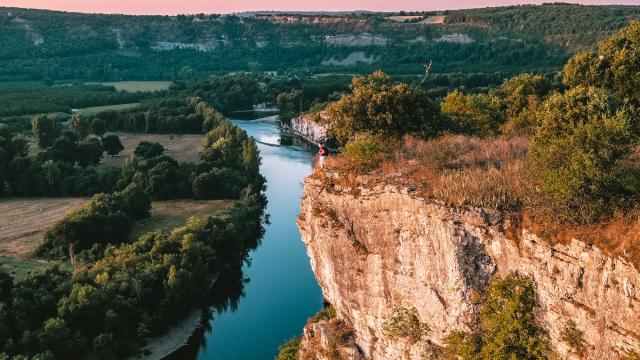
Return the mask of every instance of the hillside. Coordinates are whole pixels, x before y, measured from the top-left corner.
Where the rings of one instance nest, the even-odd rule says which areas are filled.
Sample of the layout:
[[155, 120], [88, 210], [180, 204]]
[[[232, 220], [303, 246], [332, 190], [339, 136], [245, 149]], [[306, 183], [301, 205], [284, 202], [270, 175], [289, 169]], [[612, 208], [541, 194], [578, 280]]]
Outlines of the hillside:
[[409, 15], [362, 13], [357, 14], [285, 15], [271, 14], [163, 16], [96, 15], [10, 8], [0, 8], [0, 81], [14, 80], [71, 79], [106, 81], [128, 79], [132, 80], [173, 79], [187, 64], [198, 73], [254, 70], [300, 72], [368, 72], [379, 68], [395, 74], [420, 74], [427, 59], [433, 59], [432, 73], [466, 72], [495, 72], [518, 73], [524, 71], [557, 71], [571, 52], [589, 47], [635, 18], [640, 18], [640, 7], [555, 5], [509, 7], [453, 11], [442, 13], [418, 13]]

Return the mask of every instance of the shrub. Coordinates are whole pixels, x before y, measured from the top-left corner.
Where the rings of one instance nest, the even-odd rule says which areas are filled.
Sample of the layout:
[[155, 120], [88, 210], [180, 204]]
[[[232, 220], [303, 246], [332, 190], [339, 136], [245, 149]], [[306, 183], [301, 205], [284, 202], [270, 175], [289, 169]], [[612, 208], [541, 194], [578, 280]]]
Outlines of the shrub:
[[165, 148], [159, 143], [155, 142], [141, 141], [136, 147], [134, 151], [135, 156], [145, 159], [148, 159], [159, 156], [164, 154]]
[[561, 339], [566, 343], [574, 350], [579, 354], [582, 354], [585, 350], [584, 348], [585, 344], [584, 335], [583, 331], [577, 329], [575, 321], [569, 320], [564, 328]]
[[452, 124], [453, 128], [457, 131], [473, 135], [483, 136], [494, 135], [499, 131], [500, 126], [504, 121], [498, 98], [492, 95], [478, 94], [464, 95], [458, 91], [454, 91], [447, 95], [441, 104], [441, 111], [449, 120]]
[[314, 323], [324, 320], [328, 320], [332, 319], [336, 317], [336, 312], [334, 307], [330, 305], [324, 307], [313, 316], [310, 320], [313, 324]]
[[390, 157], [391, 153], [390, 147], [385, 145], [382, 140], [367, 135], [359, 138], [348, 143], [345, 147], [343, 152], [344, 156], [348, 158], [352, 164], [359, 168], [369, 170], [378, 167], [386, 159]]
[[529, 176], [532, 182], [538, 187], [547, 215], [553, 214], [561, 221], [580, 223], [586, 223], [598, 220], [635, 198], [640, 187], [638, 180], [621, 162], [631, 154], [633, 144], [636, 139], [632, 131], [634, 124], [629, 114], [621, 109], [618, 102], [603, 90], [592, 88], [578, 87], [568, 91], [564, 94], [554, 94], [542, 105], [538, 113], [542, 123], [533, 138], [528, 157], [531, 169]]
[[420, 337], [430, 331], [428, 324], [421, 322], [417, 315], [417, 310], [413, 307], [409, 309], [403, 308], [394, 308], [392, 316], [383, 323], [383, 331], [386, 335], [394, 337], [407, 337], [413, 339], [420, 339]]
[[298, 353], [300, 345], [301, 339], [300, 337], [293, 337], [287, 341], [279, 347], [279, 352], [275, 359], [276, 360], [298, 360]]
[[448, 346], [445, 351], [451, 355], [466, 360], [495, 359], [525, 359], [530, 360], [547, 359], [551, 352], [548, 335], [536, 322], [535, 310], [538, 306], [536, 299], [533, 281], [528, 277], [513, 273], [503, 278], [495, 278], [485, 290], [481, 304], [479, 331], [472, 334], [456, 331], [451, 332], [444, 341]]

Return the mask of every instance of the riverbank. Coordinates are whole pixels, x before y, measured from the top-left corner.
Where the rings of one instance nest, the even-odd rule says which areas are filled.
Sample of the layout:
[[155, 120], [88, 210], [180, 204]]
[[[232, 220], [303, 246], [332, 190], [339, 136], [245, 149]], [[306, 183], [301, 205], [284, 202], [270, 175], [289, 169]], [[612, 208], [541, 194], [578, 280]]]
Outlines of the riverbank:
[[201, 310], [193, 310], [188, 317], [177, 325], [169, 329], [165, 335], [152, 339], [146, 346], [141, 349], [138, 355], [130, 357], [128, 360], [160, 360], [170, 355], [183, 346], [186, 345], [189, 339], [198, 329], [201, 325]]

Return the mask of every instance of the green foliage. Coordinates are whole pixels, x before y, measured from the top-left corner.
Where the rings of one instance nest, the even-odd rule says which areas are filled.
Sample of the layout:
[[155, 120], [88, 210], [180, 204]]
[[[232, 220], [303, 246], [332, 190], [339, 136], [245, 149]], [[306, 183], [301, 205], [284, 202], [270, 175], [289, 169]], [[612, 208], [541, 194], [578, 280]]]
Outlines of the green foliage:
[[75, 257], [83, 251], [92, 248], [96, 243], [100, 248], [110, 244], [119, 244], [126, 240], [131, 230], [133, 221], [149, 216], [151, 205], [151, 198], [142, 191], [136, 184], [132, 184], [122, 192], [111, 194], [96, 194], [87, 205], [69, 212], [65, 217], [58, 221], [44, 233], [44, 240], [37, 250], [38, 255], [50, 258], [62, 258], [67, 257], [75, 261]]
[[90, 123], [86, 117], [79, 113], [74, 113], [69, 120], [69, 127], [76, 135], [80, 139], [84, 139], [89, 133], [90, 127]]
[[110, 114], [110, 112], [101, 112], [103, 113], [98, 113], [91, 123], [91, 132], [96, 135], [100, 137], [101, 137], [105, 134], [107, 130], [107, 126], [106, 122], [101, 116], [101, 115]]
[[315, 323], [324, 320], [328, 320], [332, 319], [336, 317], [336, 311], [334, 307], [330, 305], [324, 307], [313, 316], [310, 320], [311, 322]]
[[503, 115], [500, 108], [499, 99], [494, 95], [476, 94], [464, 95], [457, 90], [448, 94], [441, 103], [441, 111], [449, 120], [452, 124], [453, 128], [460, 132], [474, 135], [483, 136], [495, 135], [499, 130], [500, 125], [504, 122]]
[[165, 150], [163, 146], [157, 142], [153, 142], [141, 141], [136, 147], [134, 151], [134, 155], [143, 159], [148, 159], [163, 155]]
[[286, 123], [290, 123], [291, 119], [299, 114], [301, 110], [302, 104], [302, 95], [301, 91], [297, 90], [293, 90], [291, 91], [282, 93], [277, 96], [276, 103], [279, 113], [279, 121]]
[[430, 100], [422, 90], [394, 81], [384, 73], [377, 71], [365, 78], [358, 76], [353, 78], [351, 86], [351, 93], [343, 96], [337, 101], [327, 106], [327, 113], [330, 120], [330, 133], [344, 145], [361, 133], [367, 133], [387, 137], [396, 138], [408, 133], [426, 137], [432, 137], [444, 130], [439, 110], [435, 104]]
[[370, 170], [379, 167], [385, 159], [388, 159], [391, 155], [391, 146], [385, 144], [385, 140], [371, 136], [361, 136], [361, 137], [347, 143], [343, 150], [342, 154], [348, 159], [350, 163], [364, 170]]
[[637, 115], [640, 108], [640, 60], [640, 21], [632, 21], [630, 24], [599, 44], [597, 52], [587, 52], [579, 53], [568, 61], [563, 70], [563, 81], [570, 86], [592, 86], [603, 87], [621, 99], [628, 100], [634, 107]]
[[467, 360], [494, 359], [500, 360], [523, 359], [521, 360], [547, 359], [551, 353], [549, 339], [547, 333], [537, 324], [535, 311], [538, 306], [535, 295], [534, 283], [531, 278], [513, 273], [505, 277], [494, 279], [485, 290], [483, 295], [480, 316], [480, 328], [478, 333], [470, 334], [457, 331], [451, 332], [444, 341], [447, 345], [445, 352], [460, 359]]
[[86, 167], [90, 165], [97, 165], [101, 160], [103, 156], [104, 149], [100, 138], [96, 136], [89, 136], [84, 139], [78, 146], [78, 150], [77, 155], [78, 164], [82, 167]]
[[293, 337], [285, 342], [284, 344], [279, 347], [279, 352], [275, 359], [276, 360], [298, 360], [298, 353], [300, 345], [301, 339], [300, 337]]
[[59, 117], [55, 114], [49, 114], [47, 115], [38, 115], [32, 119], [32, 132], [34, 137], [37, 141], [40, 148], [46, 148], [52, 145], [55, 139], [57, 138], [61, 131], [61, 126]]
[[123, 144], [121, 143], [120, 138], [116, 135], [107, 135], [102, 138], [101, 142], [104, 149], [107, 154], [113, 156], [119, 154], [124, 148]]
[[624, 208], [625, 204], [634, 200], [640, 187], [637, 177], [621, 163], [631, 152], [636, 138], [633, 131], [636, 125], [634, 119], [620, 107], [618, 102], [605, 91], [594, 88], [577, 87], [562, 94], [551, 95], [541, 106], [537, 114], [541, 123], [533, 139], [528, 156], [531, 170], [530, 175], [531, 181], [537, 185], [545, 208], [549, 210], [549, 216], [554, 216], [557, 220], [579, 223], [586, 223], [598, 220], [618, 208]]
[[575, 351], [579, 354], [583, 354], [585, 350], [585, 345], [584, 332], [578, 329], [576, 324], [574, 320], [569, 320], [566, 325], [564, 329], [562, 334], [561, 339], [567, 344]]
[[409, 338], [417, 340], [430, 331], [430, 327], [425, 323], [419, 320], [416, 308], [394, 308], [391, 317], [386, 320], [383, 325], [383, 331], [387, 336], [396, 337]]

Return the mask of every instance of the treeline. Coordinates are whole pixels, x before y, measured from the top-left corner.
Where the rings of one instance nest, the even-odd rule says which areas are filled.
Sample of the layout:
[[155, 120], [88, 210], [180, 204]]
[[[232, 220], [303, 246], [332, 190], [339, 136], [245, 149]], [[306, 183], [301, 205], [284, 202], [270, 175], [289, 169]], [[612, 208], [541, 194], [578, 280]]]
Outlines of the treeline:
[[4, 89], [0, 87], [0, 116], [4, 117], [31, 114], [58, 112], [71, 113], [71, 109], [97, 106], [133, 103], [157, 95], [152, 93], [117, 91], [113, 86], [95, 85], [62, 85], [58, 86], [27, 86], [11, 87]]
[[[187, 198], [209, 199], [236, 198], [244, 188], [250, 186], [256, 191], [262, 191], [265, 181], [259, 173], [260, 160], [257, 147], [243, 130], [227, 122], [221, 114], [199, 98], [191, 98], [187, 100], [159, 100], [156, 107], [147, 107], [145, 112], [102, 112], [91, 118], [76, 113], [68, 122], [68, 130], [64, 130], [59, 117], [53, 114], [36, 116], [32, 122], [33, 135], [37, 141], [38, 149], [29, 152], [26, 139], [19, 134], [12, 133], [6, 125], [0, 125], [0, 146], [3, 155], [0, 159], [0, 191], [16, 196], [90, 196], [97, 193], [121, 190], [134, 183], [150, 194], [154, 199]], [[180, 163], [164, 154], [164, 149], [156, 144], [154, 152], [144, 148], [154, 144], [141, 143], [135, 152], [136, 156], [128, 160], [123, 168], [96, 169], [93, 165], [99, 164], [105, 151], [112, 156], [118, 153], [124, 148], [116, 135], [105, 135], [106, 129], [133, 131], [127, 126], [136, 126], [136, 118], [143, 113], [146, 132], [159, 132], [170, 121], [187, 132], [206, 134], [201, 161], [197, 163]]]
[[[320, 24], [300, 22], [284, 25], [268, 19], [231, 16], [185, 16], [177, 17], [76, 14], [19, 9], [0, 10], [0, 25], [4, 31], [0, 36], [0, 80], [74, 79], [87, 81], [180, 79], [179, 69], [189, 65], [198, 75], [242, 71], [278, 71], [299, 74], [325, 72], [367, 73], [379, 69], [395, 74], [420, 74], [427, 56], [434, 61], [432, 70], [439, 73], [499, 71], [513, 73], [528, 71], [542, 72], [558, 70], [571, 52], [586, 48], [623, 26], [639, 13], [637, 7], [598, 6], [594, 7], [548, 4], [539, 6], [478, 9], [448, 12], [446, 22], [456, 26], [394, 23], [384, 20], [389, 14], [357, 14], [344, 16], [344, 21]], [[362, 53], [371, 60], [339, 63], [355, 52]]]
[[[144, 235], [134, 242], [118, 246], [104, 244], [104, 251], [94, 251], [92, 261], [78, 261], [72, 274], [65, 266], [57, 265], [42, 271], [33, 272], [17, 283], [6, 271], [0, 269], [0, 359], [84, 359], [88, 358], [121, 359], [134, 354], [149, 338], [160, 335], [197, 306], [201, 305], [206, 291], [217, 274], [228, 269], [240, 267], [249, 251], [254, 248], [260, 235], [263, 204], [258, 194], [246, 192], [236, 206], [229, 210], [204, 218], [190, 218], [184, 226], [167, 233], [155, 232]], [[93, 199], [91, 207], [105, 201], [102, 195]]]

